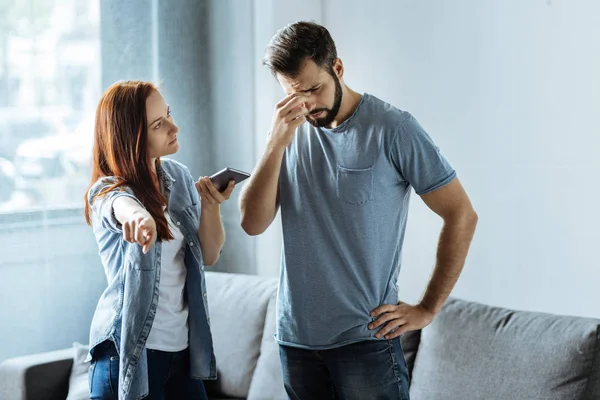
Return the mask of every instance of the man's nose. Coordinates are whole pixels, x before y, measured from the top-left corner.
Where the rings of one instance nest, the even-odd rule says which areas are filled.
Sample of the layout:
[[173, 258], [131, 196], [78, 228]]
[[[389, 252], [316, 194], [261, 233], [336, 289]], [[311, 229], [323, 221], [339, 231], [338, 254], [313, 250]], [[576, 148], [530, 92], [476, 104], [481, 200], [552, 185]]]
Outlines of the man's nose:
[[302, 104], [304, 108], [306, 108], [310, 113], [315, 107], [315, 106], [313, 102], [312, 102], [307, 101]]

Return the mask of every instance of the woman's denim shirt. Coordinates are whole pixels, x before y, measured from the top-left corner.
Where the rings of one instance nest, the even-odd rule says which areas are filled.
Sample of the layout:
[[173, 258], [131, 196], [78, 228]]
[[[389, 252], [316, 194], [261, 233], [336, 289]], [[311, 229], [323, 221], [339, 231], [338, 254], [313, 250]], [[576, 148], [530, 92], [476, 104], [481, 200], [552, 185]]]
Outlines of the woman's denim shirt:
[[[121, 225], [114, 217], [112, 205], [118, 196], [128, 196], [141, 204], [129, 186], [118, 188], [101, 197], [93, 197], [116, 182], [113, 177], [102, 177], [88, 191], [88, 201], [92, 208], [92, 226], [99, 248], [99, 253], [109, 285], [101, 295], [92, 320], [90, 332], [90, 353], [86, 359], [91, 361], [95, 345], [109, 339], [115, 343], [120, 359], [118, 399], [122, 400], [139, 399], [148, 394], [147, 359], [145, 345], [157, 310], [161, 264], [161, 243], [158, 239], [146, 255], [139, 244], [126, 242], [123, 238]], [[216, 367], [211, 333], [202, 254], [197, 232], [200, 220], [200, 199], [192, 177], [187, 167], [173, 160], [163, 159], [157, 169], [164, 193], [168, 199], [167, 211], [184, 236], [186, 276], [185, 294], [189, 309], [188, 325], [191, 377], [198, 379], [216, 379]]]

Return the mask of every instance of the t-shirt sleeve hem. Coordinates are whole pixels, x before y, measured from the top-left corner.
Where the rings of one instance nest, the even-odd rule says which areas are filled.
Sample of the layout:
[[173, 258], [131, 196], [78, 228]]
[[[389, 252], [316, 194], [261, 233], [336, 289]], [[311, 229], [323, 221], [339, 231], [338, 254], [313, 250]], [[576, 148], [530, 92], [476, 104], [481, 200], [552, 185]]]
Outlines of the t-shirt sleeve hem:
[[423, 190], [417, 191], [416, 192], [419, 196], [432, 192], [445, 186], [452, 182], [456, 177], [457, 176], [456, 171], [452, 170], [450, 174], [438, 183]]

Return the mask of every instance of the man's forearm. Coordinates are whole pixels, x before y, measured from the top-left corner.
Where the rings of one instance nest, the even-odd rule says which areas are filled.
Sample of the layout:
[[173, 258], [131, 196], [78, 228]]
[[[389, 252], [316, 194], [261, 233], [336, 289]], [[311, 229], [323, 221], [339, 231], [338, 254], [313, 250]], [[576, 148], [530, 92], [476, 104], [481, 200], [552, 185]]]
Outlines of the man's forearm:
[[282, 160], [285, 148], [268, 145], [255, 170], [249, 181], [244, 187], [240, 197], [241, 223], [243, 229], [250, 235], [256, 235], [260, 234], [266, 230], [273, 220], [277, 211], [277, 198], [279, 178]]
[[445, 222], [439, 238], [435, 268], [424, 295], [420, 303], [421, 306], [435, 314], [439, 311], [454, 287], [462, 271], [475, 230], [477, 222], [477, 215], [473, 212]]
[[198, 233], [198, 237], [201, 244], [201, 248], [205, 265], [214, 265], [218, 260], [225, 238], [225, 234], [220, 214], [220, 206], [217, 204], [202, 204], [200, 222]]

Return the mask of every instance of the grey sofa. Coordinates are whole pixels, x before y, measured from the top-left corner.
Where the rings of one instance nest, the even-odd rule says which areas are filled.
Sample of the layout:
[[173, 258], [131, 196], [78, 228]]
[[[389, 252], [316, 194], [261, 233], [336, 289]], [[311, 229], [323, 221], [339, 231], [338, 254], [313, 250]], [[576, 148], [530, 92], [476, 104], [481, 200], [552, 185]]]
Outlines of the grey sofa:
[[[600, 400], [600, 320], [508, 310], [450, 298], [432, 324], [421, 332], [407, 333], [402, 339], [406, 358], [412, 375], [411, 396], [413, 400], [504, 400], [511, 399], [536, 400]], [[207, 383], [207, 389], [212, 399], [248, 398], [258, 400], [285, 399], [277, 348], [273, 338], [275, 323], [276, 280], [244, 275], [211, 272], [207, 274], [208, 295], [219, 375], [219, 380]], [[74, 385], [71, 371], [75, 369], [72, 348], [58, 351], [10, 359], [0, 365], [0, 399], [5, 400], [65, 400], [70, 385]]]

